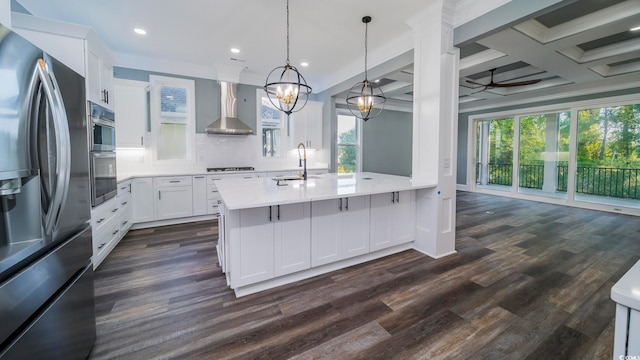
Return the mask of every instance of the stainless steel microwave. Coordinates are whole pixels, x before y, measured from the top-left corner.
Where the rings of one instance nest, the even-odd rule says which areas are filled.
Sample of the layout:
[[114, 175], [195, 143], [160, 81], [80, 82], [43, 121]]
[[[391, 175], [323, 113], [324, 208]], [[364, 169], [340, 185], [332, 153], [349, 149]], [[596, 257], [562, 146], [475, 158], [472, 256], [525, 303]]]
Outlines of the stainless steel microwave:
[[115, 118], [114, 113], [110, 110], [92, 102], [89, 102], [88, 108], [90, 121], [89, 125], [90, 151], [115, 151], [116, 143]]

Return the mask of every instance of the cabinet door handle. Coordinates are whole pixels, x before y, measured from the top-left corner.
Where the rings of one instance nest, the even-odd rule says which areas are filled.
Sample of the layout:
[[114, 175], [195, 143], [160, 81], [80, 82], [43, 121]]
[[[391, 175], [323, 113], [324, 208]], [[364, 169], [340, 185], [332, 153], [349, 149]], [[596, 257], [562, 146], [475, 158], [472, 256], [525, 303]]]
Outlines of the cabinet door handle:
[[124, 221], [122, 224], [126, 226], [128, 223], [128, 221]]
[[141, 146], [144, 146], [144, 137], [142, 136], [140, 137], [141, 141]]
[[105, 89], [106, 97], [106, 103], [109, 104], [109, 91]]
[[161, 200], [161, 190], [158, 191], [159, 195], [158, 199]]
[[280, 205], [277, 205], [277, 220], [280, 220]]
[[117, 231], [116, 229], [113, 233], [112, 231], [112, 235], [114, 235], [118, 233], [119, 232], [119, 228]]
[[127, 188], [127, 186], [122, 187], [119, 189], [123, 190], [126, 190]]
[[272, 206], [269, 206], [269, 222], [272, 222]]
[[395, 192], [392, 192], [392, 203], [395, 203]]
[[105, 220], [105, 218], [101, 218], [95, 222], [97, 223], [98, 224], [99, 224]]
[[126, 201], [124, 202], [120, 205], [124, 206], [129, 203]]
[[98, 249], [102, 249], [106, 244], [107, 243], [101, 243], [98, 247]]
[[342, 203], [343, 199], [341, 197], [339, 200], [339, 210], [342, 211]]
[[198, 179], [202, 179], [205, 177], [203, 176], [196, 176], [194, 178]]
[[250, 179], [253, 177], [251, 176], [245, 176], [244, 179]]
[[346, 200], [346, 204], [345, 209], [347, 212], [349, 209], [349, 201], [347, 196]]
[[128, 185], [129, 189], [129, 193], [133, 192], [132, 191], [132, 187], [131, 183]]
[[180, 183], [180, 180], [171, 180], [168, 182], [173, 183]]
[[396, 196], [398, 196], [396, 198], [396, 202], [399, 203], [400, 202], [399, 193], [399, 192], [400, 191], [396, 192]]
[[117, 212], [119, 208], [115, 208], [112, 210], [112, 214], [113, 213]]

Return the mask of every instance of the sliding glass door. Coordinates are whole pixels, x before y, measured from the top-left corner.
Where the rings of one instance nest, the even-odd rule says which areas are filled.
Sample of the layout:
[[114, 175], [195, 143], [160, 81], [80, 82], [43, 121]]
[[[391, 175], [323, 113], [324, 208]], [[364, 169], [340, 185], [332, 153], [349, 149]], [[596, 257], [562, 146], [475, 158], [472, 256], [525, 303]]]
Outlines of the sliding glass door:
[[570, 132], [570, 115], [567, 111], [559, 113], [551, 113], [523, 116], [519, 117], [518, 168], [518, 192], [528, 194], [552, 197], [566, 198], [568, 171]]
[[507, 117], [501, 113], [499, 117], [474, 119], [473, 125], [475, 145], [473, 176], [475, 189], [490, 191], [501, 190], [516, 195], [543, 197], [553, 199], [563, 199], [569, 204], [607, 210], [622, 208], [640, 209], [640, 104], [596, 107], [585, 105], [572, 107], [570, 111], [544, 111]]
[[575, 199], [581, 201], [594, 202], [631, 207], [640, 207], [640, 105], [626, 105], [621, 106], [587, 109], [578, 111], [578, 128], [576, 186]]
[[477, 160], [476, 173], [476, 185], [479, 187], [490, 188], [498, 190], [510, 190], [513, 179], [513, 171], [514, 119], [511, 118], [480, 121], [477, 123], [476, 134], [476, 156]]

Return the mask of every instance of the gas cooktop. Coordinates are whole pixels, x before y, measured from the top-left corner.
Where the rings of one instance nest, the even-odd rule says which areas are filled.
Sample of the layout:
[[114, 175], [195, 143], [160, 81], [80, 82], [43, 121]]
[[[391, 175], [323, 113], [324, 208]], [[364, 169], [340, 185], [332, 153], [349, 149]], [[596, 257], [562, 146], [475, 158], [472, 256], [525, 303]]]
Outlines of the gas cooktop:
[[252, 167], [219, 167], [217, 168], [207, 168], [208, 173], [209, 172], [221, 172], [240, 171], [252, 171], [255, 169]]

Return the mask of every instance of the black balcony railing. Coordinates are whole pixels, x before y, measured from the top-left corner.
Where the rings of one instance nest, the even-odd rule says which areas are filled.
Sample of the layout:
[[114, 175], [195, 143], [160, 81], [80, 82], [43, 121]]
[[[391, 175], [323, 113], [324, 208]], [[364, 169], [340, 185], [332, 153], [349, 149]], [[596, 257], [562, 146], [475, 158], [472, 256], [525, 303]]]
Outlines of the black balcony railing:
[[[640, 199], [640, 169], [593, 167], [578, 166], [576, 174], [576, 193], [627, 199]], [[542, 189], [544, 178], [544, 164], [526, 164], [519, 167], [519, 186], [525, 188]], [[490, 164], [488, 166], [488, 184], [512, 186], [513, 164]], [[556, 192], [567, 192], [568, 172], [568, 166], [564, 164], [557, 165]], [[481, 164], [477, 164], [476, 175], [476, 181], [480, 185], [481, 171]]]

